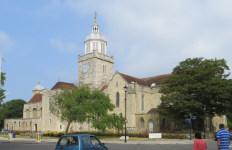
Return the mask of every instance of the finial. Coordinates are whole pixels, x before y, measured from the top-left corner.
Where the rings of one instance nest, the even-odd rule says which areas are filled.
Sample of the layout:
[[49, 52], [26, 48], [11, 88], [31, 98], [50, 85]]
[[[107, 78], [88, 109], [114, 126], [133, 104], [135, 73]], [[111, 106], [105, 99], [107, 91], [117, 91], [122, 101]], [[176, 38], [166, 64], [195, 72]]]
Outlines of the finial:
[[95, 10], [95, 18], [94, 16], [95, 20], [95, 24], [96, 22], [97, 14]]
[[40, 81], [38, 81], [38, 85], [40, 85]]
[[60, 80], [58, 76], [58, 78], [58, 83]]

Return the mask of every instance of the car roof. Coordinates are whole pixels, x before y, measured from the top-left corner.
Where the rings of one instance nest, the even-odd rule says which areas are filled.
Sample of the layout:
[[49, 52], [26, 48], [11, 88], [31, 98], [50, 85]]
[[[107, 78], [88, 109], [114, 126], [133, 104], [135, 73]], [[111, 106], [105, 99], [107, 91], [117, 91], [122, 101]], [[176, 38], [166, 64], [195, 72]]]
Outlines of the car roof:
[[71, 134], [67, 135], [64, 135], [60, 137], [73, 136], [86, 136], [86, 135], [90, 136], [94, 136], [96, 135], [86, 134]]

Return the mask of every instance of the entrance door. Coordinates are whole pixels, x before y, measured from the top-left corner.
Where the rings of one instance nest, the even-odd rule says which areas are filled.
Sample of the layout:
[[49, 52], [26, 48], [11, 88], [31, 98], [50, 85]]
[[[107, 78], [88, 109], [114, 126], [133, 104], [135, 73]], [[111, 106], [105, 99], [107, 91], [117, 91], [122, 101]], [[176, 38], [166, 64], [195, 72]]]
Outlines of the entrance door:
[[153, 132], [153, 121], [151, 119], [149, 122], [149, 132]]
[[37, 132], [37, 124], [35, 124], [35, 132]]

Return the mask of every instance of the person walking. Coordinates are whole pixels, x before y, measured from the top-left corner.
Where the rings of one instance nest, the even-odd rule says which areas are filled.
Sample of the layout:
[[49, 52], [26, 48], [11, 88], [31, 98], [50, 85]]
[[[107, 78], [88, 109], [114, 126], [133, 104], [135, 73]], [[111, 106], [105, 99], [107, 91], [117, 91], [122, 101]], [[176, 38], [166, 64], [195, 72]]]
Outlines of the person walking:
[[217, 138], [217, 144], [218, 150], [230, 150], [229, 146], [230, 144], [230, 134], [229, 132], [225, 130], [225, 128], [224, 124], [220, 124], [219, 127], [220, 129], [217, 133], [216, 140]]
[[202, 132], [197, 132], [195, 133], [195, 137], [196, 139], [194, 141], [193, 150], [203, 150], [207, 149], [207, 145], [205, 140], [203, 138], [202, 140], [201, 133]]

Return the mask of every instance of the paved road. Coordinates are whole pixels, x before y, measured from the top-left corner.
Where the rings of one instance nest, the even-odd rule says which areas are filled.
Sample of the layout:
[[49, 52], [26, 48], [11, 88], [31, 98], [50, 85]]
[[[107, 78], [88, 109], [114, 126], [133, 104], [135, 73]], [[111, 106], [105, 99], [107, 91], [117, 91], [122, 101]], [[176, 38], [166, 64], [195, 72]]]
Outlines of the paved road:
[[[163, 150], [193, 150], [193, 146], [192, 144], [178, 145], [140, 145], [114, 144], [106, 144], [106, 145], [109, 149], [110, 150], [152, 150], [156, 149], [158, 150], [162, 149]], [[0, 150], [42, 150], [55, 150], [55, 147], [56, 143], [37, 144], [33, 144], [17, 143], [4, 143], [0, 142]], [[216, 150], [216, 142], [208, 142], [208, 149], [206, 150]], [[230, 150], [232, 150], [232, 147], [230, 147]]]

